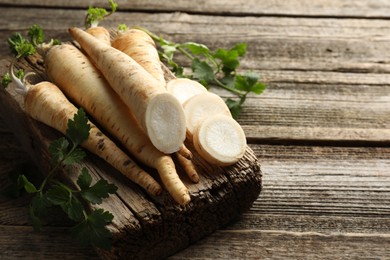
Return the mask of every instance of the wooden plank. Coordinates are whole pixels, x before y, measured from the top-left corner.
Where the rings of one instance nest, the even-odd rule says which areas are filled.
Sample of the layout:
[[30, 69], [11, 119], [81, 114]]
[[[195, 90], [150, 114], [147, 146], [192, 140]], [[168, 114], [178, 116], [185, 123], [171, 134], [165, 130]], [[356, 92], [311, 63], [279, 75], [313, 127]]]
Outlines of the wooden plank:
[[388, 257], [388, 245], [390, 242], [390, 237], [387, 233], [382, 235], [372, 234], [346, 233], [341, 234], [337, 233], [328, 235], [314, 232], [306, 232], [272, 231], [263, 230], [259, 231], [228, 231], [219, 231], [214, 234], [200, 241], [196, 244], [170, 258], [175, 259], [191, 258], [198, 259], [208, 258], [213, 259], [257, 259], [261, 258], [270, 259], [327, 259], [331, 258], [364, 259], [384, 259]]
[[[117, 0], [120, 10], [143, 10], [156, 12], [161, 11], [177, 11], [195, 13], [217, 14], [230, 15], [260, 15], [305, 16], [312, 16], [316, 17], [320, 16], [331, 17], [363, 17], [384, 18], [389, 17], [390, 9], [389, 3], [385, 1], [378, 1], [374, 3], [370, 3], [364, 0], [346, 0], [341, 2], [336, 0], [318, 0], [314, 2], [311, 1], [293, 0], [287, 2], [282, 0], [267, 1], [265, 0], [231, 0], [227, 1], [221, 0], [201, 2], [180, 0], [174, 2], [166, 0], [162, 1], [144, 0], [134, 0], [130, 1], [122, 0]], [[2, 0], [2, 5], [23, 6], [32, 6], [72, 8], [86, 8], [90, 5], [108, 7], [107, 0], [70, 1], [46, 0], [42, 0], [38, 2], [33, 0], [18, 0], [17, 2], [10, 0]]]
[[[311, 141], [356, 144], [374, 143], [388, 146], [390, 131], [390, 94], [389, 81], [390, 48], [386, 40], [389, 34], [390, 22], [385, 20], [333, 19], [310, 19], [238, 17], [234, 18], [181, 14], [156, 14], [134, 13], [127, 15], [121, 13], [109, 19], [106, 26], [115, 25], [124, 21], [130, 24], [140, 23], [151, 30], [162, 34], [176, 41], [196, 41], [208, 44], [211, 48], [232, 45], [239, 39], [248, 43], [248, 54], [242, 64], [245, 69], [259, 71], [263, 81], [270, 86], [259, 98], [252, 96], [246, 102], [245, 112], [239, 121], [243, 126], [249, 138], [264, 142], [307, 142]], [[80, 11], [58, 11], [58, 23], [43, 19], [45, 10], [37, 9], [28, 14], [27, 22], [19, 22], [16, 27], [8, 23], [0, 24], [0, 28], [16, 30], [37, 22], [48, 29], [51, 36], [57, 35], [64, 39], [70, 39], [66, 32], [67, 27], [81, 22], [84, 13]], [[10, 9], [2, 12], [10, 16], [16, 16], [17, 10]], [[221, 96], [232, 97], [228, 93], [219, 91]], [[204, 30], [205, 26], [212, 22], [214, 27]]]
[[[235, 17], [192, 15], [181, 13], [163, 13], [159, 14], [139, 13], [118, 13], [107, 19], [103, 25], [116, 27], [120, 23], [125, 23], [130, 26], [139, 25], [177, 42], [192, 41], [203, 43], [214, 49], [221, 47], [231, 47], [238, 42], [246, 42], [248, 46], [248, 54], [242, 63], [243, 68], [250, 69], [293, 71], [326, 71], [366, 73], [389, 73], [390, 48], [388, 42], [390, 31], [390, 20], [338, 19], [317, 19], [274, 17]], [[51, 10], [52, 15], [56, 17], [56, 22], [44, 18], [48, 10], [39, 8], [23, 15], [23, 19], [18, 19], [20, 9], [2, 7], [1, 10], [5, 17], [0, 22], [1, 36], [5, 39], [9, 37], [13, 31], [25, 30], [34, 23], [38, 23], [47, 31], [48, 37], [58, 37], [64, 39], [70, 39], [65, 30], [70, 26], [77, 26], [82, 27], [85, 11], [71, 10]], [[9, 50], [4, 40], [0, 45], [2, 51]], [[212, 22], [212, 27], [206, 26]]]

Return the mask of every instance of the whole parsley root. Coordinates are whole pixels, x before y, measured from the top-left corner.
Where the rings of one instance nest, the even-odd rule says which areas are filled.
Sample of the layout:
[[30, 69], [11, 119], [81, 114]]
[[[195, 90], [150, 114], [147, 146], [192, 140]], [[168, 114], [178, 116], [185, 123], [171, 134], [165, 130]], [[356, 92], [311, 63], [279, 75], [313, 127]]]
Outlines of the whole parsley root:
[[[17, 86], [17, 91], [24, 95], [25, 112], [35, 119], [48, 125], [65, 134], [73, 129], [68, 127], [68, 122], [78, 110], [65, 96], [57, 86], [50, 82], [45, 81], [34, 85], [24, 82], [15, 77], [11, 68], [11, 75]], [[88, 136], [85, 141], [79, 143], [80, 145], [89, 151], [97, 155], [115, 168], [128, 178], [142, 187], [151, 194], [156, 195], [160, 194], [162, 188], [148, 173], [143, 170], [113, 142], [105, 135], [92, 123], [89, 121], [85, 123], [90, 126], [90, 130]]]

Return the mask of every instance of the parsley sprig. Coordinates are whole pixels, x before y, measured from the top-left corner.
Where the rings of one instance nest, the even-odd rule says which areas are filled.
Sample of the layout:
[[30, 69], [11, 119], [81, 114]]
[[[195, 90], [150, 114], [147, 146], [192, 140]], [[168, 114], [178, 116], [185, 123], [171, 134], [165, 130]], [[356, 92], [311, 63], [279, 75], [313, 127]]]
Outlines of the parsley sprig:
[[[27, 34], [28, 38], [24, 37], [21, 33], [17, 32], [13, 33], [7, 40], [12, 53], [14, 54], [17, 59], [18, 59], [32, 55], [37, 52], [37, 48], [44, 44], [45, 36], [42, 27], [36, 24], [30, 26]], [[51, 39], [48, 45], [56, 45], [61, 43], [58, 39]]]
[[[253, 72], [239, 73], [237, 70], [240, 64], [240, 59], [245, 56], [247, 49], [246, 43], [239, 43], [235, 45], [230, 49], [220, 48], [214, 51], [210, 50], [206, 45], [193, 42], [176, 43], [165, 39], [152, 33], [144, 28], [140, 28], [149, 34], [159, 46], [161, 58], [178, 77], [187, 77], [197, 80], [207, 88], [211, 85], [217, 86], [227, 90], [235, 94], [239, 99], [228, 98], [226, 102], [234, 118], [237, 118], [241, 111], [246, 98], [249, 93], [261, 94], [265, 90], [266, 85], [260, 82], [260, 76]], [[191, 73], [187, 75], [184, 71], [184, 67], [176, 62], [175, 54], [180, 53], [190, 60], [191, 64]]]
[[110, 7], [110, 11], [108, 11], [105, 8], [93, 7], [92, 6], [88, 8], [87, 13], [85, 19], [85, 28], [96, 27], [100, 21], [104, 20], [107, 17], [115, 12], [118, 6], [118, 4], [113, 0], [108, 0]]
[[109, 183], [105, 180], [101, 179], [95, 183], [92, 183], [92, 177], [86, 168], [83, 168], [77, 179], [77, 189], [71, 187], [55, 178], [61, 167], [78, 163], [82, 161], [86, 154], [79, 146], [82, 142], [88, 138], [90, 128], [87, 117], [83, 109], [79, 109], [72, 120], [68, 120], [67, 130], [66, 134], [67, 138], [61, 137], [50, 144], [49, 149], [52, 158], [53, 166], [51, 170], [39, 186], [35, 186], [25, 175], [21, 174], [16, 180], [18, 190], [24, 190], [33, 196], [29, 209], [30, 217], [33, 224], [34, 228], [38, 230], [42, 229], [45, 216], [47, 209], [53, 206], [59, 206], [68, 217], [77, 224], [71, 228], [72, 233], [84, 244], [90, 244], [105, 249], [109, 249], [111, 245], [110, 240], [112, 235], [106, 226], [113, 220], [113, 216], [110, 212], [100, 209], [90, 210], [84, 202], [88, 202], [92, 204], [101, 204], [103, 200], [111, 194], [115, 193], [118, 188], [114, 185]]

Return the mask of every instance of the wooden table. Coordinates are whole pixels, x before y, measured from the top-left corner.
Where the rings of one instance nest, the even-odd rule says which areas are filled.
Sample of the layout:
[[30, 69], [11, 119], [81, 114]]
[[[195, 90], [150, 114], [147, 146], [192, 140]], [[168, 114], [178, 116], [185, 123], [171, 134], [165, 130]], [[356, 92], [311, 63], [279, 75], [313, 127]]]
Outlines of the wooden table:
[[[250, 146], [259, 158], [263, 173], [263, 191], [248, 212], [235, 222], [171, 257], [173, 259], [254, 259], [259, 258], [314, 259], [323, 258], [354, 259], [358, 258], [383, 259], [390, 258], [390, 22], [390, 2], [362, 0], [273, 1], [251, 0], [212, 1], [199, 3], [195, 1], [118, 0], [120, 11], [103, 23], [108, 26], [115, 26], [119, 23], [142, 26], [173, 41], [193, 41], [203, 43], [212, 48], [229, 47], [238, 42], [247, 42], [248, 54], [242, 62], [242, 69], [259, 72], [269, 88], [260, 96], [249, 96], [242, 114], [238, 120], [245, 130]], [[24, 258], [41, 259], [97, 259], [97, 254], [90, 248], [84, 248], [75, 243], [59, 219], [47, 227], [45, 232], [35, 233], [28, 222], [28, 197], [11, 199], [1, 196], [0, 201], [0, 259]], [[23, 32], [34, 23], [40, 24], [45, 30], [48, 37], [67, 38], [66, 29], [70, 26], [82, 26], [86, 8], [90, 5], [105, 5], [103, 0], [78, 1], [50, 0], [41, 1], [23, 0], [2, 0], [0, 4], [0, 58], [9, 54], [6, 39], [15, 31]], [[22, 163], [29, 162], [28, 156], [19, 148], [18, 141], [7, 127], [7, 123], [0, 119], [0, 188], [8, 183], [7, 173]], [[212, 90], [225, 98], [230, 94], [213, 88]]]

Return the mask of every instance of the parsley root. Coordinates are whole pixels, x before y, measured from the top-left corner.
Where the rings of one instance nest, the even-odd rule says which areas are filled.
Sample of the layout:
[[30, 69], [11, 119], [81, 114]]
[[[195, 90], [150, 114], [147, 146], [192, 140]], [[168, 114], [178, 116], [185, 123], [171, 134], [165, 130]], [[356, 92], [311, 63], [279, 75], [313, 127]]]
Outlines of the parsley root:
[[91, 27], [87, 29], [86, 28], [86, 33], [87, 32], [96, 38], [108, 45], [111, 45], [111, 40], [109, 31], [104, 27], [100, 26], [95, 26], [97, 27]]
[[161, 62], [154, 41], [148, 34], [141, 30], [132, 28], [122, 33], [120, 31], [117, 36], [113, 39], [112, 44], [113, 47], [125, 53], [132, 58], [138, 63], [158, 81], [161, 85], [165, 87], [166, 82], [165, 81], [164, 73], [161, 66]]
[[[12, 64], [10, 74], [17, 87], [16, 91], [24, 96], [24, 102], [25, 110], [31, 117], [56, 129], [62, 133], [66, 134], [67, 125], [69, 120], [77, 113], [77, 109], [65, 96], [57, 86], [50, 82], [45, 81], [32, 85], [26, 82], [26, 77], [30, 74], [26, 74], [22, 81], [14, 75]], [[106, 161], [128, 178], [142, 187], [150, 193], [157, 196], [162, 190], [160, 185], [147, 173], [143, 170], [121, 150], [91, 122], [87, 122], [90, 126], [90, 133], [88, 139], [81, 143], [84, 148], [97, 155]]]
[[44, 58], [47, 75], [64, 93], [76, 103], [87, 111], [103, 128], [117, 139], [125, 148], [129, 152], [136, 158], [147, 166], [157, 169], [160, 177], [166, 189], [178, 203], [184, 205], [190, 201], [188, 190], [181, 181], [176, 171], [174, 162], [171, 156], [163, 153], [156, 149], [137, 123], [134, 117], [125, 104], [121, 101], [119, 97], [110, 87], [99, 71], [93, 65], [91, 61], [78, 49], [74, 45], [63, 44], [54, 47], [49, 50]]
[[179, 150], [182, 146], [186, 135], [185, 116], [181, 105], [177, 99], [163, 88], [145, 69], [126, 54], [110, 46], [108, 46], [84, 31], [74, 27], [69, 29], [71, 36], [77, 41], [106, 79], [111, 86], [129, 108], [135, 116], [142, 128], [156, 148], [165, 153], [173, 153]]
[[201, 156], [207, 161], [216, 165], [225, 166], [236, 163], [244, 155], [246, 148], [246, 137], [240, 125], [230, 116], [218, 114], [209, 117], [201, 122], [195, 130], [193, 138], [194, 147]]
[[195, 129], [204, 119], [216, 114], [223, 114], [229, 116], [231, 116], [229, 108], [227, 106], [220, 96], [210, 92], [204, 92], [194, 96], [188, 99], [183, 105], [186, 117], [187, 134], [187, 138], [191, 141]]

